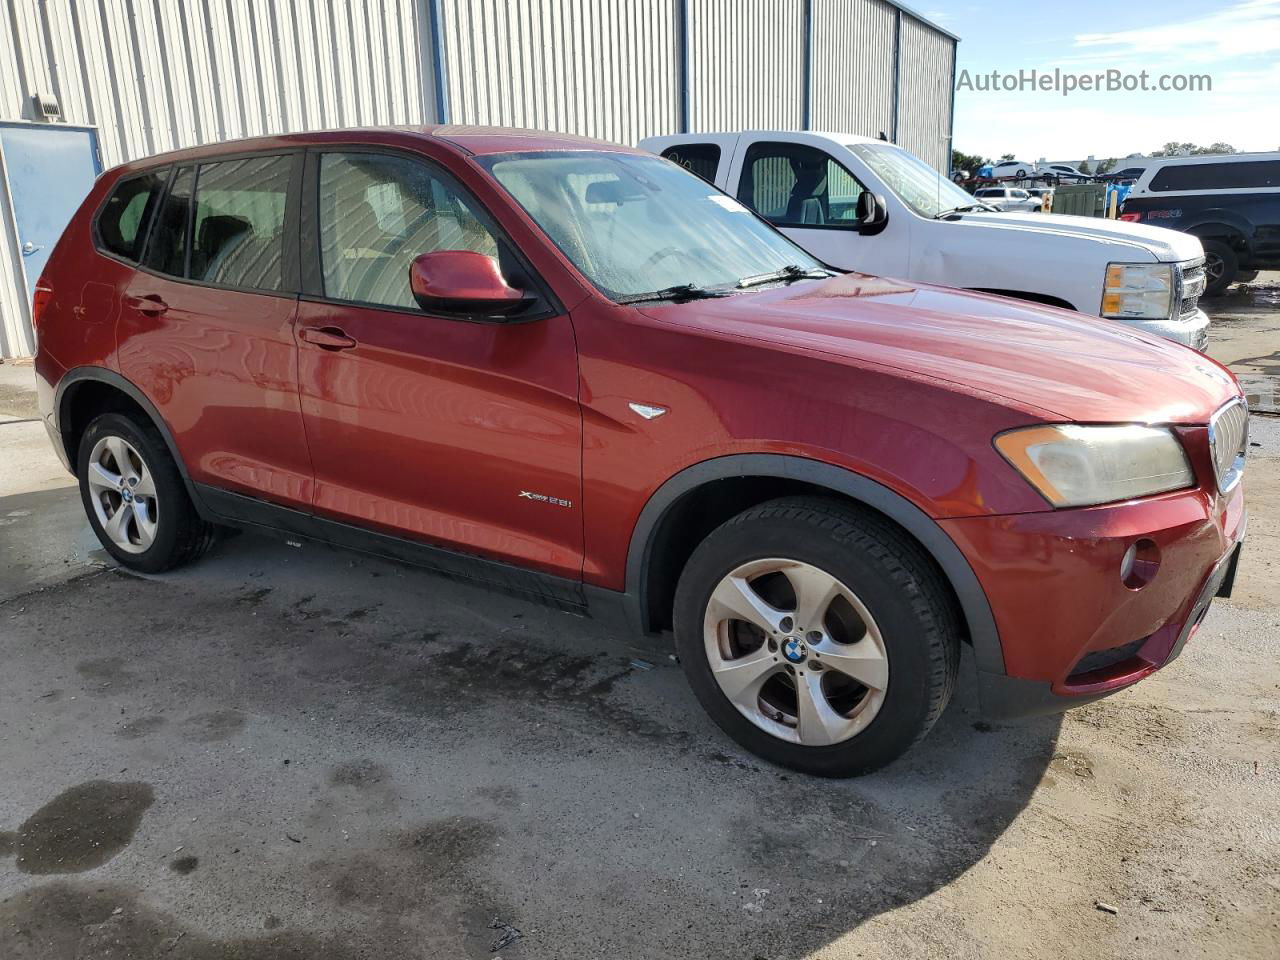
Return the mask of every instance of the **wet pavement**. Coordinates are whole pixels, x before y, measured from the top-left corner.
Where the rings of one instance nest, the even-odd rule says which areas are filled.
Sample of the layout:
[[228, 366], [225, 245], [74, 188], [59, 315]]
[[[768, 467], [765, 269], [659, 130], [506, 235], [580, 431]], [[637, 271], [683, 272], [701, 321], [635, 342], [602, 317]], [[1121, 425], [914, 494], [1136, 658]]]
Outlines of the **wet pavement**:
[[1229, 366], [1236, 375], [1245, 391], [1251, 411], [1280, 415], [1280, 272], [1263, 272], [1252, 283], [1234, 285], [1224, 296], [1204, 300], [1202, 305], [1212, 320], [1210, 331], [1210, 355]]

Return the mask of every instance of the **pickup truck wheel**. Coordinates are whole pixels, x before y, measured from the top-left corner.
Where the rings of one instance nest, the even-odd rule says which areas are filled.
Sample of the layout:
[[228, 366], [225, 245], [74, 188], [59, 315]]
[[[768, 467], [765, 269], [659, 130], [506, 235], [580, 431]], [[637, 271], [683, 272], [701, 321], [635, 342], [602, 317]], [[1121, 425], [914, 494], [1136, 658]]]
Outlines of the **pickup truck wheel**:
[[939, 573], [917, 543], [879, 515], [816, 497], [778, 499], [745, 511], [714, 530], [694, 552], [681, 575], [675, 596], [674, 625], [680, 659], [696, 696], [717, 724], [743, 747], [777, 764], [821, 776], [855, 776], [883, 767], [926, 735], [950, 700], [957, 674], [959, 622], [954, 603]]
[[1202, 241], [1206, 257], [1205, 268], [1206, 282], [1205, 296], [1215, 296], [1225, 291], [1236, 279], [1239, 268], [1238, 257], [1234, 250], [1224, 241], [1210, 238]]
[[157, 429], [123, 414], [111, 413], [94, 418], [85, 431], [78, 447], [77, 472], [84, 507], [93, 530], [108, 553], [123, 566], [155, 574], [188, 563], [204, 553], [213, 541], [216, 528], [202, 520], [193, 507], [176, 465]]

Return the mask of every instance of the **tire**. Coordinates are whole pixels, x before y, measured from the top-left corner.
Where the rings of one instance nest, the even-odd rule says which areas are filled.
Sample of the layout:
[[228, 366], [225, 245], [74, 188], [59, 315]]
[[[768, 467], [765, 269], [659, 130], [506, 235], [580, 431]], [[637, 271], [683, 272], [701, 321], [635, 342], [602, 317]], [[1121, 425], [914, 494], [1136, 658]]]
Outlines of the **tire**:
[[1253, 270], [1238, 271], [1235, 277], [1234, 283], [1243, 284], [1253, 282], [1257, 278], [1259, 271]]
[[1027, 174], [1025, 169], [1019, 168], [1016, 172], [1016, 176], [1019, 178], [1025, 178]]
[[1236, 252], [1225, 242], [1219, 239], [1211, 238], [1202, 240], [1206, 258], [1205, 269], [1207, 282], [1204, 296], [1215, 296], [1224, 292], [1236, 279], [1239, 269], [1239, 262]]
[[[955, 601], [940, 572], [920, 545], [879, 513], [815, 496], [774, 500], [745, 511], [718, 527], [696, 548], [680, 576], [674, 603], [675, 638], [680, 660], [695, 694], [712, 719], [741, 746], [772, 763], [819, 776], [844, 777], [866, 774], [895, 760], [926, 735], [948, 704], [956, 684], [961, 628]], [[729, 615], [746, 609], [754, 621]], [[826, 612], [807, 617], [800, 607]], [[811, 598], [830, 595], [835, 599], [814, 602]]]
[[119, 564], [139, 572], [160, 573], [194, 561], [213, 544], [217, 528], [202, 520], [192, 504], [177, 467], [161, 435], [152, 424], [118, 412], [97, 416], [84, 431], [77, 452], [77, 476], [87, 517], [104, 548]]

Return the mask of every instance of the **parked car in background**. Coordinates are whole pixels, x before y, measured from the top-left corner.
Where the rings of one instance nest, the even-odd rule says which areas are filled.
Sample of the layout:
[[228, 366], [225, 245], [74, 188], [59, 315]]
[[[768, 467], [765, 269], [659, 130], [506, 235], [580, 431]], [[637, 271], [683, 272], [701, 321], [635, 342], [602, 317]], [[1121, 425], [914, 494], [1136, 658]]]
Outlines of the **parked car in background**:
[[1075, 167], [1068, 164], [1042, 164], [1037, 166], [1037, 173], [1042, 176], [1052, 177], [1059, 182], [1066, 183], [1075, 183], [1092, 181], [1093, 177], [1080, 171]]
[[993, 211], [914, 155], [891, 143], [848, 134], [764, 130], [738, 133], [686, 134], [645, 139], [640, 146], [671, 159], [697, 156], [700, 174], [763, 215], [812, 254], [839, 269], [985, 291], [1102, 316], [1203, 350], [1207, 343], [1208, 316], [1197, 306], [1203, 283], [1203, 252], [1197, 239], [1172, 231], [1098, 218]]
[[1123, 204], [1121, 218], [1130, 222], [1157, 225], [1177, 230], [1199, 238], [1206, 254], [1207, 293], [1217, 295], [1234, 283], [1251, 281], [1259, 270], [1280, 269], [1280, 152], [1154, 159], [1131, 189]]
[[1098, 175], [1096, 179], [1106, 180], [1116, 182], [1132, 182], [1137, 180], [1147, 168], [1143, 166], [1129, 166], [1119, 170]]
[[1034, 175], [1037, 170], [1036, 164], [1017, 160], [1001, 161], [993, 166], [991, 176], [998, 179], [1014, 177], [1024, 179]]
[[1018, 188], [1002, 187], [983, 187], [974, 191], [973, 196], [983, 204], [994, 209], [1004, 211], [1014, 210], [1018, 211], [1041, 212], [1041, 202], [1038, 197], [1034, 197], [1026, 190]]
[[[921, 284], [833, 273], [740, 203], [675, 165], [635, 150], [562, 135], [450, 126], [285, 135], [196, 148], [133, 162], [102, 175], [51, 254], [36, 293], [41, 414], [56, 450], [77, 477], [90, 526], [120, 565], [153, 574], [196, 559], [221, 525], [239, 525], [413, 562], [576, 612], [618, 614], [642, 630], [673, 628], [680, 661], [702, 706], [741, 745], [777, 763], [828, 776], [861, 773], [886, 764], [922, 738], [943, 711], [956, 685], [960, 643], [971, 643], [985, 709], [998, 716], [1061, 709], [1129, 686], [1176, 658], [1233, 572], [1245, 526], [1242, 484], [1247, 419], [1239, 386], [1224, 368], [1175, 345], [1086, 316]], [[851, 197], [850, 223], [886, 227], [881, 202], [827, 168], [799, 166], [801, 178], [828, 178], [831, 196]], [[811, 190], [784, 187], [791, 160], [748, 168], [759, 189], [787, 191], [796, 218], [813, 209]]]

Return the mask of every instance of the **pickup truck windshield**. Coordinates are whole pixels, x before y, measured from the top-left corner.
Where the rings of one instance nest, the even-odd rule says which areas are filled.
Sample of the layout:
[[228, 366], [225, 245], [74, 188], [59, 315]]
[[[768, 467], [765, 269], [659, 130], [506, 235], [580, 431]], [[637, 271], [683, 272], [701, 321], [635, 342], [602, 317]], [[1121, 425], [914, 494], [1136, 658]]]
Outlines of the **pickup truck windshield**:
[[914, 155], [899, 147], [888, 144], [849, 144], [849, 149], [867, 165], [895, 195], [921, 217], [936, 218], [939, 214], [958, 208], [972, 207], [975, 203], [974, 197], [944, 177], [936, 170]]
[[735, 290], [741, 281], [778, 273], [779, 283], [798, 276], [797, 272], [825, 273], [822, 265], [735, 200], [719, 192], [698, 177], [661, 158], [602, 151], [546, 151], [477, 158], [575, 266], [606, 295], [616, 300], [635, 299], [646, 292]]

